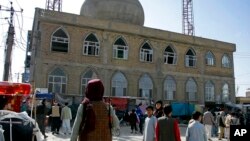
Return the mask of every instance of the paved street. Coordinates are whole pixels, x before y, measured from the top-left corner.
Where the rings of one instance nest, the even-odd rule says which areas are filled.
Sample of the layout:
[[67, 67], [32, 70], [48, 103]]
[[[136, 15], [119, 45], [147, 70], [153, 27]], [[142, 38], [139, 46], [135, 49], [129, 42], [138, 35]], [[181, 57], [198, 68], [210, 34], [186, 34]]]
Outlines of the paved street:
[[[119, 137], [113, 137], [113, 141], [142, 141], [142, 135], [140, 134], [131, 134], [130, 131], [130, 127], [126, 126], [127, 127], [122, 127], [121, 129], [121, 133]], [[56, 135], [52, 135], [51, 132], [47, 132], [48, 138], [44, 141], [68, 141], [70, 140], [70, 136], [68, 135], [62, 135], [64, 134]], [[186, 127], [184, 126], [180, 126], [181, 136], [181, 140], [184, 141], [185, 141], [185, 137]], [[216, 138], [212, 138], [213, 141], [218, 141], [218, 139]], [[222, 139], [224, 140], [220, 140], [222, 141], [226, 141], [226, 139]]]

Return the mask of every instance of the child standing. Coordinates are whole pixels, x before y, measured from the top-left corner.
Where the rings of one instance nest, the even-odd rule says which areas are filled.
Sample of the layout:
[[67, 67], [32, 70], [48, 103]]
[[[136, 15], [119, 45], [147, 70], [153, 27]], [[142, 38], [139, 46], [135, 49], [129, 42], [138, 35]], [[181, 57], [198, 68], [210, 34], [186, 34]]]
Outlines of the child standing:
[[155, 141], [155, 128], [157, 123], [157, 119], [153, 114], [153, 106], [149, 106], [146, 108], [147, 114], [147, 116], [145, 120], [145, 125], [143, 135], [143, 141]]
[[137, 128], [136, 124], [137, 120], [137, 116], [135, 112], [135, 109], [133, 109], [131, 115], [130, 113], [129, 117], [131, 128], [131, 133], [133, 133], [134, 129], [136, 134], [137, 132]]

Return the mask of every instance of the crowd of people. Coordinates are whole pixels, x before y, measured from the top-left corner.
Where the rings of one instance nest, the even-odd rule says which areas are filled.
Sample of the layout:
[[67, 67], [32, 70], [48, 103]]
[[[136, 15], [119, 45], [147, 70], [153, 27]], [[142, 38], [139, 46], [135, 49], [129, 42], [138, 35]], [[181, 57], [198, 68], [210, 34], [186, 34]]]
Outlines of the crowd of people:
[[[108, 103], [103, 101], [103, 97], [104, 89], [102, 82], [98, 79], [94, 79], [89, 81], [86, 89], [84, 101], [79, 105], [73, 127], [71, 136], [70, 141], [95, 141], [99, 140], [106, 141], [112, 141], [112, 128], [115, 124], [119, 124], [119, 121], [113, 119], [117, 119], [114, 108]], [[144, 113], [138, 107], [130, 112], [125, 114], [124, 118], [127, 119], [130, 124], [131, 128], [131, 133], [138, 133], [138, 126], [140, 131], [143, 135], [143, 141], [181, 141], [179, 126], [177, 121], [171, 117], [172, 113], [172, 109], [171, 105], [167, 105], [163, 106], [162, 102], [158, 101], [155, 106], [156, 110], [151, 106], [146, 107], [146, 118]]]
[[[46, 128], [49, 124], [50, 122], [52, 134], [59, 134], [60, 127], [62, 129], [62, 133], [65, 134], [70, 134], [71, 132], [70, 120], [72, 119], [72, 114], [67, 102], [63, 104], [63, 106], [58, 104], [56, 101], [53, 101], [53, 107], [52, 105], [50, 109], [48, 105], [49, 102], [45, 99], [40, 100], [40, 102], [32, 111], [30, 106], [28, 105], [27, 100], [23, 100], [20, 106], [20, 113], [27, 113], [23, 115], [26, 115], [31, 118], [31, 114], [33, 115], [32, 118], [37, 122], [38, 128], [45, 140], [48, 137], [45, 132]], [[2, 110], [11, 111], [9, 107], [8, 98], [6, 97], [0, 97], [0, 110]], [[21, 126], [17, 126], [19, 127], [15, 127], [16, 128], [23, 127]], [[14, 126], [13, 129], [14, 130]]]
[[225, 112], [224, 110], [218, 111], [217, 114], [215, 112], [211, 112], [211, 108], [207, 108], [207, 111], [203, 114], [199, 112], [195, 112], [192, 117], [192, 118], [189, 122], [189, 123], [186, 134], [186, 140], [188, 141], [192, 140], [207, 141], [207, 140], [211, 141], [213, 136], [218, 138], [218, 140], [222, 140], [224, 138], [228, 140], [230, 140], [230, 125], [245, 125], [245, 119], [241, 110], [233, 111], [229, 111]]
[[[138, 126], [140, 129], [140, 133], [143, 134], [143, 141], [160, 141], [162, 140], [167, 141], [176, 140], [180, 140], [180, 133], [177, 120], [171, 118], [172, 111], [172, 107], [169, 105], [163, 105], [162, 101], [158, 101], [155, 103], [155, 107], [149, 105], [146, 109], [146, 116], [141, 112], [139, 106], [131, 111], [130, 113], [126, 112], [124, 119], [130, 123], [131, 129], [131, 133], [138, 133]], [[203, 113], [196, 111], [193, 112], [191, 119], [188, 124], [186, 132], [186, 141], [192, 141], [196, 140], [203, 141], [212, 140], [212, 138], [218, 138], [218, 140], [226, 139], [230, 141], [230, 125], [246, 125], [246, 120], [241, 110], [231, 111], [226, 110], [222, 109], [219, 111], [211, 111], [211, 108], [206, 108], [206, 111]], [[165, 135], [167, 139], [164, 138]]]
[[51, 117], [51, 131], [53, 135], [55, 134], [59, 134], [59, 131], [62, 126], [62, 133], [66, 135], [69, 134], [71, 134], [71, 129], [70, 120], [72, 119], [72, 115], [71, 110], [68, 106], [68, 105], [67, 101], [64, 105], [65, 106], [60, 106], [55, 100], [53, 104], [53, 105], [49, 111], [46, 105], [46, 99], [43, 99], [40, 105], [37, 106], [36, 111], [36, 120], [39, 126], [40, 130], [44, 137], [45, 138], [49, 137], [45, 134], [46, 123], [48, 115], [49, 116]]
[[143, 141], [179, 141], [181, 140], [179, 127], [178, 124], [177, 120], [171, 117], [172, 115], [172, 109], [171, 105], [164, 105], [163, 107], [163, 102], [161, 101], [157, 101], [154, 107], [150, 105], [146, 107], [146, 113], [143, 113], [140, 109], [140, 105], [139, 105], [134, 109], [132, 109], [131, 113], [126, 112], [123, 119], [130, 124], [131, 128], [131, 133], [134, 134], [139, 133], [138, 130], [138, 126], [140, 131], [140, 132], [143, 136]]
[[[46, 99], [42, 100], [40, 105], [37, 106], [35, 112], [36, 117], [35, 117], [41, 132], [45, 138], [49, 137], [45, 133], [46, 120], [49, 115], [52, 122], [50, 122], [52, 135], [57, 134], [62, 126], [61, 132], [66, 135], [70, 135], [70, 141], [98, 141], [96, 140], [108, 141], [112, 141], [112, 130], [115, 128], [119, 128], [120, 122], [115, 113], [115, 108], [113, 108], [110, 102], [104, 101], [103, 95], [104, 93], [104, 87], [100, 79], [93, 79], [88, 82], [85, 93], [85, 97], [80, 105], [79, 105], [72, 129], [70, 123], [72, 119], [72, 114], [67, 102], [62, 105], [53, 100], [53, 105], [48, 111]], [[154, 106], [148, 105], [143, 112], [141, 109], [139, 104], [136, 108], [131, 110], [130, 112], [126, 111], [124, 115], [123, 120], [129, 124], [131, 128], [131, 134], [142, 134], [143, 138], [143, 141], [181, 141], [181, 137], [178, 122], [175, 118], [172, 118], [172, 108], [170, 104], [163, 105], [163, 101], [157, 101]], [[198, 111], [194, 111], [191, 119], [188, 124], [185, 136], [186, 136], [186, 141], [203, 141], [212, 140], [212, 137], [216, 137], [220, 140], [223, 138], [230, 140], [230, 125], [245, 125], [246, 122], [241, 110], [231, 112], [222, 110], [218, 112], [211, 112], [211, 108], [207, 108], [206, 112], [202, 113]], [[21, 111], [28, 111], [24, 101], [21, 106]], [[6, 104], [0, 103], [5, 110], [8, 106]]]

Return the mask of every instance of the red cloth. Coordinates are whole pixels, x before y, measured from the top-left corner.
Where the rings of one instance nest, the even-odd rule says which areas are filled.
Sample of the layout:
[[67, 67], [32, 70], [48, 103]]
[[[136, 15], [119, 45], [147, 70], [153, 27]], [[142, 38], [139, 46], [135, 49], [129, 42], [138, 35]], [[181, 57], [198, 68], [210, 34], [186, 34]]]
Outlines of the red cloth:
[[87, 87], [85, 92], [85, 96], [91, 101], [102, 101], [103, 96], [104, 92], [104, 88], [103, 84], [100, 79], [93, 79], [89, 81], [87, 85]]
[[[181, 141], [180, 134], [180, 132], [177, 120], [175, 120], [174, 123], [174, 128], [175, 140], [177, 141]], [[158, 121], [156, 127], [155, 133], [156, 131], [156, 141], [159, 141], [159, 128]]]

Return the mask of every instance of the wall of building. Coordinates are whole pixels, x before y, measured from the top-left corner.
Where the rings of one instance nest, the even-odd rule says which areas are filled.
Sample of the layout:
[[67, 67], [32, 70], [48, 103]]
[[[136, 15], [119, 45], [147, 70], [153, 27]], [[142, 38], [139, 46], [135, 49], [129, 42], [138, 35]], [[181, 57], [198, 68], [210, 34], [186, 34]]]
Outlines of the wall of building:
[[[204, 86], [206, 81], [211, 80], [215, 85], [215, 94], [219, 96], [222, 92], [222, 85], [228, 82], [232, 101], [235, 101], [233, 57], [233, 53], [236, 45], [228, 43], [212, 40], [197, 37], [187, 36], [181, 34], [138, 26], [119, 23], [113, 23], [109, 21], [103, 21], [70, 14], [48, 11], [37, 9], [33, 30], [34, 35], [37, 31], [40, 36], [33, 38], [33, 62], [31, 65], [31, 80], [36, 87], [48, 87], [48, 75], [54, 68], [59, 67], [63, 69], [67, 75], [67, 94], [80, 94], [80, 87], [81, 75], [88, 70], [91, 69], [95, 71], [100, 79], [104, 82], [105, 90], [105, 95], [111, 95], [111, 79], [115, 72], [119, 71], [124, 74], [128, 82], [127, 95], [132, 96], [138, 96], [139, 90], [138, 82], [141, 76], [146, 73], [150, 76], [154, 84], [153, 95], [153, 99], [163, 99], [163, 84], [167, 75], [171, 75], [175, 78], [177, 86], [176, 97], [178, 101], [186, 101], [185, 92], [185, 84], [189, 77], [194, 78], [198, 87], [198, 91], [197, 95], [198, 99], [197, 103], [204, 104]], [[51, 36], [57, 29], [62, 27], [67, 32], [70, 39], [69, 50], [67, 53], [51, 52]], [[100, 41], [100, 56], [89, 56], [83, 55], [83, 42], [86, 36], [93, 32]], [[129, 54], [127, 60], [114, 59], [112, 53], [114, 41], [119, 37], [123, 37], [126, 41], [129, 47]], [[145, 41], [149, 43], [153, 49], [153, 63], [141, 62], [139, 58], [140, 48]], [[168, 45], [172, 45], [177, 53], [178, 58], [176, 65], [164, 64], [164, 59], [163, 55], [165, 49]], [[197, 55], [197, 64], [195, 68], [185, 67], [185, 55], [189, 48], [193, 48]], [[216, 61], [215, 66], [205, 66], [205, 53], [209, 51], [213, 53]], [[221, 59], [225, 52], [231, 58], [232, 68], [222, 68]]]
[[250, 88], [248, 89], [247, 89], [246, 93], [246, 97], [250, 97]]

